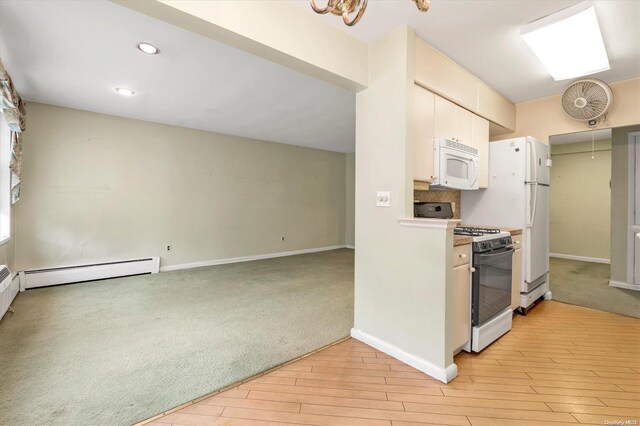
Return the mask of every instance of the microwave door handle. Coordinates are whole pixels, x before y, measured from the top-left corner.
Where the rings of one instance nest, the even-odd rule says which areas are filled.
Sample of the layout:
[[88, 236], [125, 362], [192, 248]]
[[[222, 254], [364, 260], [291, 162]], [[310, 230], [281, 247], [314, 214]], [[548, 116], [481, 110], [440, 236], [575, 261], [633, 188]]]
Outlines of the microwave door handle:
[[474, 178], [470, 186], [473, 187], [478, 179], [478, 166], [475, 160], [476, 159], [471, 158], [471, 162], [473, 166], [473, 174]]

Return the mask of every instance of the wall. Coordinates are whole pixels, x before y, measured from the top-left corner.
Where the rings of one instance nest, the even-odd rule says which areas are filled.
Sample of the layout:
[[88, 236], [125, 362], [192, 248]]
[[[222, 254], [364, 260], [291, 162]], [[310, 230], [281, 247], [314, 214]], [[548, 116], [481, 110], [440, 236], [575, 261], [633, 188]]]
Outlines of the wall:
[[550, 213], [550, 253], [607, 260], [610, 256], [611, 204], [611, 190], [609, 185], [611, 177], [611, 141], [596, 141], [595, 158], [591, 158], [591, 142], [585, 142], [556, 145], [551, 146], [553, 165], [551, 169]]
[[[450, 286], [447, 286], [447, 248], [450, 243], [446, 230], [403, 227], [399, 225], [398, 219], [413, 216], [413, 175], [414, 159], [412, 111], [414, 33], [409, 27], [402, 27], [372, 44], [369, 51], [370, 87], [356, 95], [356, 225], [354, 335], [370, 343], [383, 342], [386, 348], [394, 348], [393, 355], [408, 354], [429, 374], [443, 376], [453, 364], [451, 342], [449, 338], [452, 329], [447, 304], [451, 304]], [[376, 191], [391, 191], [391, 207], [376, 207]]]
[[355, 247], [355, 153], [345, 154], [345, 181], [346, 185], [345, 192], [345, 210], [346, 214], [345, 227], [345, 241], [347, 246]]
[[[337, 245], [345, 243], [345, 154], [252, 140], [29, 102], [24, 146], [22, 197], [16, 208], [17, 222], [16, 262], [19, 269], [31, 269], [160, 254], [162, 266]], [[165, 251], [165, 245], [171, 245], [171, 251]]]
[[611, 181], [612, 187], [611, 196], [612, 200], [611, 211], [611, 280], [620, 282], [627, 283], [627, 273], [628, 237], [629, 233], [628, 220], [629, 198], [629, 152], [628, 133], [640, 131], [640, 125], [612, 129], [612, 172]]
[[[532, 136], [546, 143], [550, 136], [584, 131], [589, 129], [585, 123], [571, 119], [565, 113], [561, 105], [561, 94], [554, 96], [516, 104], [516, 128], [515, 132], [498, 135], [493, 135], [491, 140], [501, 140], [521, 136]], [[608, 116], [607, 122], [600, 125], [601, 128], [609, 128], [632, 125], [640, 123], [640, 78], [610, 84], [614, 98], [613, 104]]]

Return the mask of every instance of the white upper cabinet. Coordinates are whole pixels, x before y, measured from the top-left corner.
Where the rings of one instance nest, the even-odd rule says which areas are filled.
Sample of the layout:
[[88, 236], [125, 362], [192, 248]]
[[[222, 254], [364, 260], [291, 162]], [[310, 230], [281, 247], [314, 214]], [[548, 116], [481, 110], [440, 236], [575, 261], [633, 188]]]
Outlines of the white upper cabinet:
[[414, 82], [419, 85], [447, 99], [469, 111], [489, 120], [511, 131], [515, 131], [515, 105], [505, 98], [482, 81], [431, 46], [419, 38], [416, 38], [415, 55]]
[[472, 118], [474, 114], [467, 110], [435, 94], [435, 129], [434, 133], [436, 137], [455, 140], [464, 143], [468, 145], [472, 145]]
[[414, 134], [415, 140], [415, 175], [414, 180], [428, 182], [430, 182], [434, 173], [434, 151], [433, 147], [434, 131], [434, 117], [435, 119], [434, 107], [435, 95], [429, 91], [414, 84], [414, 114], [415, 130]]
[[435, 137], [449, 139], [456, 139], [455, 113], [456, 105], [449, 101], [435, 94], [435, 122], [434, 133]]
[[455, 121], [456, 139], [461, 142], [473, 146], [472, 135], [472, 118], [474, 114], [467, 110], [456, 105], [455, 112]]
[[475, 110], [477, 106], [478, 80], [470, 73], [420, 39], [416, 39], [415, 52], [415, 64], [414, 81], [424, 87], [448, 99], [455, 100], [456, 103], [470, 110]]
[[472, 135], [471, 139], [473, 147], [477, 148], [479, 153], [479, 188], [487, 188], [489, 183], [489, 121], [472, 113], [472, 124], [471, 129]]

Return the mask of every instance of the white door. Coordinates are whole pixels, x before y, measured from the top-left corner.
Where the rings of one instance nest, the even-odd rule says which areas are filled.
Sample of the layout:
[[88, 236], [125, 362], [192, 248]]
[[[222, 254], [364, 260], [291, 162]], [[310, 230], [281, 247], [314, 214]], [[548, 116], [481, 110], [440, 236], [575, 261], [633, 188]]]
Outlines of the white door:
[[634, 188], [630, 188], [634, 197], [632, 205], [634, 209], [632, 216], [631, 233], [632, 233], [634, 252], [634, 272], [633, 283], [640, 286], [640, 133], [636, 133], [631, 141], [635, 152], [635, 161], [631, 161], [630, 168], [630, 172], [632, 177], [631, 182]]

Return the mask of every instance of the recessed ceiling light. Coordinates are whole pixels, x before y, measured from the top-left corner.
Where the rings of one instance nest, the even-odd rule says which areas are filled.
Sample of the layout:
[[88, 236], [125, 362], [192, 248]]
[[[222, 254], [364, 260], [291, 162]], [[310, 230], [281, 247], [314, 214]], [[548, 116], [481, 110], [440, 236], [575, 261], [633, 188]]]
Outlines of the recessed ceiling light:
[[155, 46], [147, 42], [141, 42], [137, 44], [137, 48], [141, 51], [146, 54], [155, 55], [160, 53], [160, 50]]
[[122, 87], [119, 87], [115, 88], [115, 90], [120, 95], [129, 97], [135, 95], [135, 93], [133, 90], [126, 88]]
[[579, 77], [611, 69], [593, 4], [589, 1], [580, 3], [531, 23], [521, 29], [521, 36], [533, 51], [556, 81]]

